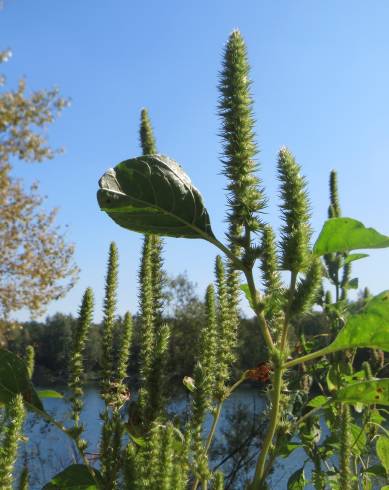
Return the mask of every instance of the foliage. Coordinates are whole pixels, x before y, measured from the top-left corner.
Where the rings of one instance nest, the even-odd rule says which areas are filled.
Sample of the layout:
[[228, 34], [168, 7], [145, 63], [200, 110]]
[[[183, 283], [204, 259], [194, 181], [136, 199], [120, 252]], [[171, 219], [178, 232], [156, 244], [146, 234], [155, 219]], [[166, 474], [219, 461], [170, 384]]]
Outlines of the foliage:
[[[0, 89], [0, 247], [2, 251], [2, 259], [0, 263], [0, 319], [4, 324], [11, 313], [22, 308], [27, 308], [33, 313], [41, 313], [51, 300], [62, 297], [73, 285], [79, 272], [73, 261], [73, 246], [67, 244], [64, 235], [55, 223], [57, 210], [45, 211], [42, 205], [45, 200], [37, 194], [38, 187], [35, 182], [29, 191], [24, 190], [20, 181], [11, 176], [12, 167], [15, 160], [38, 162], [53, 158], [57, 152], [48, 145], [45, 136], [45, 129], [69, 103], [60, 96], [57, 89], [36, 91], [27, 95], [25, 80], [21, 80], [15, 90]], [[0, 63], [7, 61], [11, 54], [8, 50], [0, 53]], [[0, 86], [5, 84], [5, 77], [0, 77], [2, 82]]]
[[[226, 45], [220, 83], [219, 111], [222, 120], [223, 168], [228, 181], [228, 246], [219, 241], [211, 232], [209, 216], [200, 194], [180, 166], [167, 157], [153, 154], [130, 159], [107, 171], [99, 182], [98, 204], [117, 223], [128, 229], [146, 233], [140, 268], [140, 315], [135, 324], [138, 352], [139, 398], [131, 398], [126, 376], [131, 348], [132, 322], [129, 314], [120, 322], [116, 311], [118, 256], [115, 244], [111, 243], [106, 280], [102, 342], [103, 349], [101, 393], [103, 404], [98, 472], [88, 459], [77, 422], [82, 403], [73, 404], [75, 426], [66, 429], [39, 406], [26, 364], [11, 352], [0, 351], [8, 363], [0, 372], [0, 393], [8, 411], [12, 396], [19, 396], [21, 401], [74, 440], [82, 465], [72, 465], [51, 480], [60, 487], [70, 474], [73, 486], [111, 490], [119, 488], [197, 490], [231, 488], [238, 484], [249, 490], [265, 490], [275, 464], [299, 447], [306, 454], [301, 467], [288, 477], [287, 489], [301, 489], [311, 482], [316, 489], [359, 489], [358, 477], [362, 475], [362, 488], [370, 488], [388, 474], [387, 439], [383, 406], [389, 405], [389, 379], [378, 377], [383, 364], [373, 367], [366, 361], [357, 368], [356, 356], [360, 346], [376, 354], [388, 348], [389, 304], [387, 291], [371, 298], [367, 292], [353, 307], [347, 300], [347, 292], [356, 286], [356, 278], [351, 278], [351, 262], [365, 258], [366, 254], [347, 255], [350, 250], [388, 246], [387, 238], [350, 218], [341, 218], [336, 174], [331, 172], [329, 217], [315, 245], [311, 246], [310, 210], [307, 183], [289, 149], [282, 148], [277, 159], [282, 225], [280, 238], [261, 220], [265, 201], [260, 179], [256, 176], [254, 122], [246, 47], [239, 31], [233, 31]], [[208, 286], [204, 305], [192, 300], [190, 284], [180, 294], [189, 298], [194, 314], [201, 312], [197, 346], [189, 345], [196, 355], [191, 359], [192, 370], [183, 380], [188, 393], [187, 410], [180, 416], [170, 413], [166, 388], [169, 384], [168, 357], [174, 351], [170, 343], [176, 327], [163, 322], [163, 273], [160, 243], [153, 234], [207, 239], [226, 255], [226, 264], [218, 255], [215, 270], [215, 285]], [[215, 434], [225, 402], [240, 385], [248, 381], [262, 381], [269, 402], [260, 417], [248, 418], [245, 411], [237, 409], [231, 430], [224, 432], [224, 444], [215, 445]], [[250, 343], [257, 344], [258, 364], [236, 374], [236, 351], [240, 344], [237, 311], [240, 275], [244, 275], [243, 290], [255, 314]], [[86, 326], [82, 320], [74, 332], [69, 354], [73, 389], [80, 395], [83, 366], [79, 355], [85, 346]], [[141, 139], [143, 153], [156, 147], [147, 113], [141, 112]], [[209, 463], [220, 447], [229, 453], [218, 467]], [[85, 296], [80, 318], [90, 320]], [[11, 368], [16, 372], [10, 383], [6, 378]], [[370, 464], [376, 456], [380, 463], [375, 467]], [[208, 429], [204, 423], [207, 417], [212, 421]], [[13, 442], [7, 456], [15, 453]], [[257, 279], [257, 262], [262, 273]], [[312, 469], [311, 476], [306, 469], [308, 462]], [[285, 270], [287, 281], [278, 271]], [[335, 289], [335, 302], [329, 289]], [[324, 436], [323, 423], [329, 431]]]

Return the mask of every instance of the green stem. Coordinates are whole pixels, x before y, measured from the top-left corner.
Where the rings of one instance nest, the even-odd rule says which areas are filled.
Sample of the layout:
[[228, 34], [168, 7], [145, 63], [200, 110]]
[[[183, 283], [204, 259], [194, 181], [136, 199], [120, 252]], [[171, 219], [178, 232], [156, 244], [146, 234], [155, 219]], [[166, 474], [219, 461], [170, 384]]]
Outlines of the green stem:
[[285, 348], [286, 346], [288, 329], [289, 325], [290, 315], [292, 305], [295, 289], [297, 278], [297, 272], [291, 272], [291, 277], [288, 298], [288, 305], [287, 310], [285, 314], [284, 323], [281, 340], [280, 347], [281, 352], [285, 352]]
[[252, 485], [252, 490], [260, 490], [263, 482], [264, 472], [267, 455], [271, 446], [277, 426], [279, 414], [279, 405], [281, 396], [282, 378], [283, 371], [282, 367], [275, 368], [274, 379], [274, 386], [273, 393], [271, 418], [270, 419], [269, 426], [261, 451], [256, 467], [254, 479]]
[[335, 351], [336, 350], [331, 350], [328, 348], [332, 346], [328, 346], [315, 352], [310, 353], [306, 355], [292, 360], [287, 362], [283, 364], [283, 369], [287, 369], [302, 363], [304, 363], [323, 356]]
[[[281, 394], [283, 373], [285, 368], [281, 365], [275, 366], [271, 416], [268, 429], [257, 464], [254, 478], [252, 486], [253, 490], [259, 490], [266, 476], [266, 474], [265, 468], [268, 454], [271, 447], [276, 430], [279, 417], [279, 409]], [[290, 318], [291, 309], [294, 295], [297, 277], [297, 273], [292, 271], [288, 297], [288, 303], [285, 314], [280, 346], [280, 354], [283, 355], [285, 353], [287, 341], [287, 335]], [[269, 471], [269, 466], [266, 470]]]
[[221, 413], [224, 400], [225, 399], [221, 400], [217, 406], [214, 416], [210, 432], [209, 432], [205, 447], [206, 453], [208, 452], [215, 434], [217, 424], [219, 420]]
[[245, 270], [244, 271], [250, 292], [253, 308], [257, 316], [258, 320], [261, 330], [262, 335], [269, 350], [272, 351], [274, 350], [274, 343], [269, 330], [263, 311], [263, 309], [258, 300], [258, 294], [255, 285], [253, 277], [252, 270]]
[[[226, 394], [223, 398], [219, 403], [215, 412], [210, 432], [209, 432], [206, 443], [205, 448], [207, 454], [212, 443], [212, 442], [221, 413], [223, 404], [226, 399], [231, 395], [233, 391], [243, 383], [246, 379], [246, 375], [247, 371], [245, 371], [236, 383], [233, 384], [228, 390]], [[196, 490], [201, 480], [196, 479], [193, 485], [192, 490]]]

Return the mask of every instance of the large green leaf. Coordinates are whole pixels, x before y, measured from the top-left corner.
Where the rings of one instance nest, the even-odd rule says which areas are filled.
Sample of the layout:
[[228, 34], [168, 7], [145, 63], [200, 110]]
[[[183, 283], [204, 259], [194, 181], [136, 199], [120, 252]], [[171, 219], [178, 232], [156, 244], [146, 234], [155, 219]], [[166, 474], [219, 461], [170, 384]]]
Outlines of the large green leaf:
[[28, 408], [36, 408], [43, 411], [43, 406], [30, 380], [25, 362], [14, 354], [4, 349], [0, 349], [0, 403], [6, 403], [11, 401], [16, 394], [21, 394]]
[[116, 223], [125, 228], [142, 233], [151, 233], [165, 236], [208, 239], [214, 237], [211, 228], [209, 216], [199, 192], [192, 184], [190, 179], [178, 163], [165, 156], [157, 155], [149, 155], [127, 160], [120, 163], [113, 169], [109, 169], [102, 177], [99, 182], [100, 189], [97, 194], [98, 202], [102, 210], [106, 212]]
[[37, 393], [40, 399], [52, 398], [61, 399], [63, 398], [63, 395], [60, 393], [54, 390], [39, 390]]
[[323, 255], [338, 252], [347, 252], [352, 250], [382, 248], [389, 247], [389, 237], [381, 234], [372, 228], [367, 228], [360, 222], [351, 218], [331, 218], [325, 222], [312, 251], [317, 255]]
[[385, 469], [388, 475], [389, 475], [389, 439], [386, 435], [382, 435], [377, 439], [376, 448], [377, 455]]
[[290, 490], [303, 490], [306, 484], [306, 481], [304, 472], [304, 468], [302, 467], [291, 475], [287, 483], [287, 489]]
[[350, 316], [345, 325], [334, 340], [325, 350], [328, 353], [340, 350], [358, 347], [363, 347], [376, 348], [389, 351], [389, 291], [385, 291], [370, 300], [364, 309], [360, 312]]
[[[53, 477], [51, 481], [44, 486], [42, 490], [96, 490], [100, 487], [96, 486], [96, 482], [87, 466], [79, 464], [72, 464], [60, 473]], [[101, 474], [95, 469], [93, 469], [97, 481], [101, 482]]]
[[374, 404], [389, 405], [389, 378], [383, 378], [385, 379], [363, 381], [348, 385], [340, 389], [336, 392], [335, 399], [345, 403], [360, 403], [370, 405]]

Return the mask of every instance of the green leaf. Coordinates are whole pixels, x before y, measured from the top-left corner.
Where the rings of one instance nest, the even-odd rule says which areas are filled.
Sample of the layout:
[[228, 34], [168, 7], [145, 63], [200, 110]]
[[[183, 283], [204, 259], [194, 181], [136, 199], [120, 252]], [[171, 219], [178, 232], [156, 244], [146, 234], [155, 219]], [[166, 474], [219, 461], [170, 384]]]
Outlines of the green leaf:
[[381, 488], [380, 490], [389, 490], [389, 485], [386, 485], [382, 487]]
[[361, 403], [369, 405], [374, 404], [389, 405], [389, 378], [384, 378], [384, 379], [364, 381], [348, 385], [338, 390], [335, 395], [336, 400], [346, 403]]
[[354, 278], [350, 280], [348, 284], [348, 288], [351, 289], [358, 289], [359, 283], [359, 282], [358, 278]]
[[[87, 466], [79, 464], [72, 464], [60, 473], [55, 476], [51, 481], [44, 486], [42, 490], [98, 490], [98, 487], [94, 479]], [[101, 482], [102, 480], [100, 473], [95, 469], [93, 468], [97, 482]]]
[[328, 354], [339, 350], [348, 349], [355, 347], [365, 347], [381, 349], [385, 351], [389, 351], [389, 291], [385, 291], [370, 300], [362, 311], [349, 317], [346, 324], [339, 333], [335, 339], [325, 350]]
[[372, 476], [381, 477], [385, 477], [386, 475], [385, 469], [382, 465], [378, 464], [377, 464], [370, 467], [361, 470], [362, 473], [366, 473]]
[[29, 409], [34, 407], [40, 410], [43, 410], [43, 406], [30, 380], [25, 362], [14, 354], [6, 350], [0, 349], [0, 403], [6, 403], [12, 400], [15, 395], [21, 394]]
[[300, 469], [293, 473], [290, 477], [287, 484], [287, 489], [290, 490], [303, 490], [305, 486], [306, 482], [304, 471], [304, 468], [300, 468]]
[[280, 450], [279, 455], [284, 458], [286, 458], [293, 452], [296, 450], [296, 449], [304, 447], [299, 443], [292, 442], [285, 444]]
[[51, 398], [62, 399], [63, 397], [64, 396], [60, 393], [54, 390], [39, 390], [37, 393], [40, 399]]
[[241, 284], [240, 287], [241, 290], [244, 294], [251, 308], [254, 309], [254, 307], [250, 291], [248, 284]]
[[151, 233], [165, 236], [210, 239], [214, 238], [208, 213], [204, 205], [202, 197], [178, 163], [165, 156], [157, 155], [148, 155], [123, 161], [113, 169], [109, 169], [102, 177], [99, 182], [100, 189], [97, 193], [97, 197], [101, 210], [105, 211], [115, 222], [124, 228], [143, 233]]
[[359, 426], [355, 424], [350, 424], [350, 427], [349, 425], [352, 440], [351, 447], [353, 454], [360, 455], [366, 448], [367, 441], [366, 440], [366, 436], [364, 432], [364, 428]]
[[357, 260], [359, 260], [370, 256], [367, 254], [361, 253], [357, 253], [359, 254], [349, 254], [344, 260], [341, 266], [342, 267], [347, 264]]
[[312, 399], [308, 402], [308, 406], [315, 408], [317, 408], [321, 407], [329, 402], [331, 399], [326, 397], [322, 395], [319, 395]]
[[378, 439], [376, 445], [376, 451], [377, 455], [385, 469], [388, 474], [389, 474], [389, 439], [387, 436], [381, 435]]
[[360, 222], [351, 218], [331, 218], [325, 222], [313, 249], [314, 253], [319, 256], [331, 253], [340, 252], [346, 252], [359, 249], [365, 249], [384, 248], [389, 247], [389, 237], [381, 234], [372, 228], [367, 228]]
[[128, 431], [129, 436], [133, 442], [137, 445], [141, 447], [145, 447], [146, 445], [146, 440], [142, 437], [138, 437]]

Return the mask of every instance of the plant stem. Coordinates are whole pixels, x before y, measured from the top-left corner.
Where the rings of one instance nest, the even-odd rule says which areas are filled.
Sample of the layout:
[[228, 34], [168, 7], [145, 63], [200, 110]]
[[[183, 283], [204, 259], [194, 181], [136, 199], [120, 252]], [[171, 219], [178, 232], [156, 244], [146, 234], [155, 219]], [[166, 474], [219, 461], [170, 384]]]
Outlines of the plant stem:
[[[208, 435], [205, 447], [205, 451], [207, 454], [212, 443], [212, 442], [221, 413], [223, 404], [226, 399], [232, 394], [232, 392], [244, 382], [246, 378], [246, 370], [235, 384], [233, 384], [228, 390], [226, 394], [219, 402], [216, 409], [213, 420], [212, 424], [211, 429]], [[192, 490], [196, 490], [200, 482], [199, 479], [196, 479], [193, 485]]]
[[282, 367], [276, 367], [274, 374], [274, 386], [273, 393], [271, 418], [270, 419], [269, 426], [261, 451], [256, 467], [254, 479], [252, 485], [252, 490], [260, 490], [263, 482], [264, 472], [267, 455], [271, 446], [276, 429], [279, 415], [279, 405], [281, 396], [282, 378], [283, 371]]
[[209, 432], [205, 448], [205, 449], [207, 453], [212, 443], [213, 438], [215, 434], [217, 424], [219, 420], [221, 413], [224, 400], [223, 398], [218, 404], [214, 416], [210, 432]]
[[258, 294], [255, 285], [253, 277], [252, 270], [245, 270], [244, 271], [250, 292], [251, 297], [254, 309], [257, 316], [262, 335], [267, 346], [270, 351], [274, 351], [274, 343], [272, 338], [261, 306], [258, 300]]
[[297, 365], [303, 363], [310, 361], [317, 358], [317, 357], [321, 357], [330, 353], [335, 352], [335, 350], [329, 349], [331, 345], [324, 348], [306, 355], [299, 358], [294, 359], [285, 363], [284, 362], [283, 369], [287, 369]]
[[296, 283], [297, 277], [297, 272], [291, 272], [291, 276], [290, 283], [288, 298], [288, 305], [287, 310], [285, 314], [284, 323], [281, 340], [280, 347], [281, 352], [284, 352], [286, 347], [288, 330], [290, 317], [290, 313], [293, 300]]

